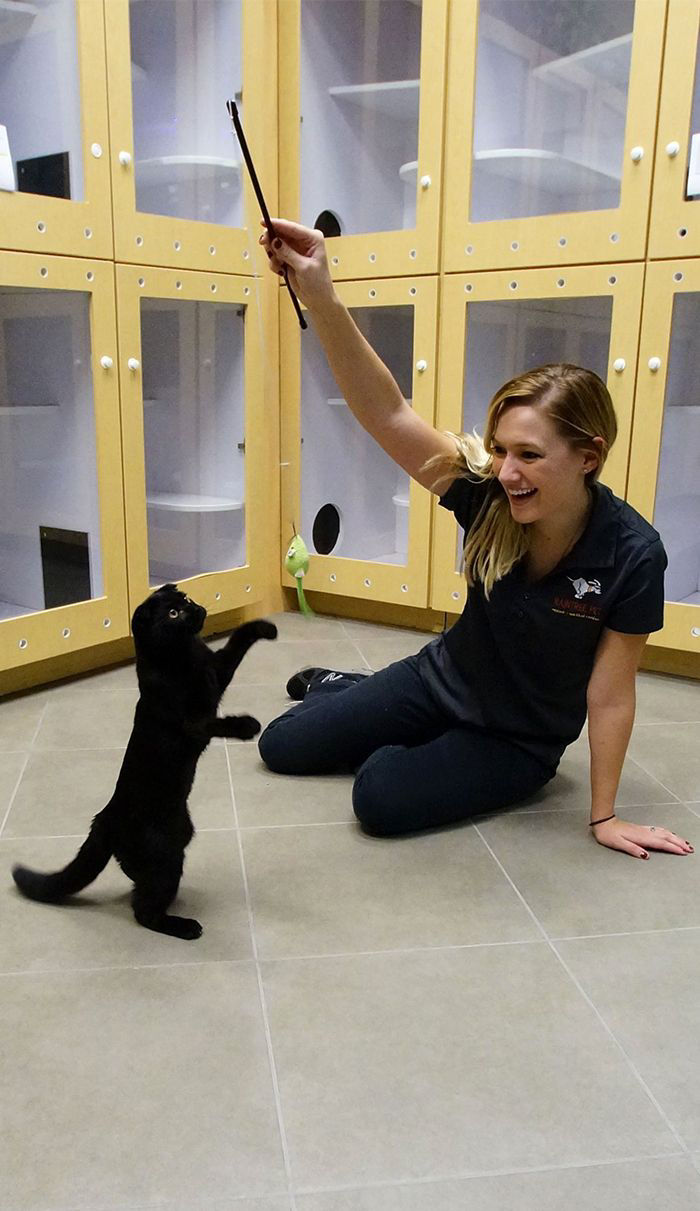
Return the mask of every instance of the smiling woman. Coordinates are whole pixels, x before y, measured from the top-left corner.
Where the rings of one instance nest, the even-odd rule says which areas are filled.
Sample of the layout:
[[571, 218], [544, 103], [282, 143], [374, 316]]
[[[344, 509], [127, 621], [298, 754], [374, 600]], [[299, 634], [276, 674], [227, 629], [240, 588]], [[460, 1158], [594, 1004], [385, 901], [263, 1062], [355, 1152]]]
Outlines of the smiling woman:
[[368, 677], [309, 667], [290, 679], [287, 690], [300, 704], [273, 721], [259, 739], [261, 756], [272, 771], [289, 774], [316, 774], [350, 769], [356, 772], [352, 801], [356, 815], [368, 833], [388, 835], [450, 823], [506, 807], [530, 796], [553, 777], [564, 749], [578, 737], [589, 712], [591, 753], [591, 824], [598, 843], [644, 858], [651, 847], [678, 854], [692, 852], [688, 842], [661, 828], [651, 829], [617, 819], [613, 807], [633, 720], [635, 675], [645, 638], [663, 625], [665, 551], [658, 534], [638, 513], [598, 481], [618, 429], [606, 384], [591, 370], [568, 364], [545, 365], [508, 381], [491, 400], [484, 437], [440, 433], [416, 414], [337, 296], [328, 269], [323, 234], [284, 220], [272, 219], [275, 237], [261, 236], [274, 273], [286, 269], [293, 288], [307, 308], [339, 388], [356, 420], [415, 481], [437, 494], [465, 531], [464, 568], [469, 589], [464, 612], [455, 625], [416, 654]]

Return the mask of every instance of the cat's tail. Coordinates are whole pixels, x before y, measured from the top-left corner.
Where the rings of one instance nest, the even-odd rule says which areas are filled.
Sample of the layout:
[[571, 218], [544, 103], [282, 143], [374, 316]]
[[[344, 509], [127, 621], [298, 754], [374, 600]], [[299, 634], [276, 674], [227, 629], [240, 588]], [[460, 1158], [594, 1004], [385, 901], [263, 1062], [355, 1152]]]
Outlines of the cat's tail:
[[112, 847], [105, 824], [98, 815], [93, 822], [91, 831], [75, 857], [64, 869], [54, 873], [46, 874], [34, 871], [20, 865], [13, 867], [12, 874], [15, 882], [22, 893], [31, 899], [52, 903], [58, 902], [80, 891], [93, 881], [103, 870], [112, 854]]

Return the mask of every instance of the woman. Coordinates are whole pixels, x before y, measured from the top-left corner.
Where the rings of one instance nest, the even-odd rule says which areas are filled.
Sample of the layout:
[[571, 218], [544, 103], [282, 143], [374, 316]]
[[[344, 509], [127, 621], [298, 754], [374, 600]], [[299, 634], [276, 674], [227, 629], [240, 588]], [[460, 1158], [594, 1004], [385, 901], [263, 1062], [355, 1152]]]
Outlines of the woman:
[[421, 652], [370, 676], [307, 668], [291, 679], [287, 689], [301, 704], [271, 723], [260, 738], [260, 753], [271, 771], [309, 775], [346, 769], [356, 771], [352, 807], [366, 831], [389, 836], [458, 821], [526, 799], [552, 779], [565, 747], [578, 737], [588, 714], [591, 781], [591, 829], [598, 843], [646, 860], [651, 848], [682, 855], [693, 851], [688, 841], [662, 828], [641, 826], [615, 816], [615, 798], [634, 719], [636, 670], [649, 633], [663, 625], [663, 575], [667, 560], [659, 535], [638, 513], [597, 481], [616, 434], [615, 413], [605, 384], [592, 372], [570, 365], [544, 366], [505, 383], [489, 406], [484, 439], [440, 433], [415, 414], [335, 293], [320, 232], [275, 218], [275, 240], [260, 236], [274, 272], [287, 268], [290, 283], [307, 308], [341, 392], [358, 421], [405, 471], [440, 498], [465, 530], [464, 564], [469, 591], [463, 615], [447, 634], [429, 643]]

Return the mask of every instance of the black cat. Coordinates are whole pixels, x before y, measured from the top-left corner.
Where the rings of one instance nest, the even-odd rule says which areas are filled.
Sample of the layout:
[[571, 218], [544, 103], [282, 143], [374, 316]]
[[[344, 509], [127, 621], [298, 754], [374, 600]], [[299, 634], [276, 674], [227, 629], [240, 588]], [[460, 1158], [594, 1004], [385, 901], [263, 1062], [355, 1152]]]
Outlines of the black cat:
[[198, 759], [213, 736], [250, 739], [260, 731], [260, 723], [250, 715], [217, 717], [217, 706], [239, 663], [256, 640], [276, 638], [277, 628], [266, 620], [249, 621], [236, 629], [222, 648], [212, 652], [199, 636], [207, 611], [171, 584], [166, 584], [135, 609], [132, 622], [140, 694], [131, 734], [113, 796], [105, 808], [94, 818], [89, 835], [73, 861], [61, 871], [45, 875], [17, 865], [12, 872], [16, 884], [28, 898], [55, 903], [80, 891], [95, 879], [113, 855], [134, 884], [132, 902], [136, 920], [147, 928], [184, 939], [200, 937], [203, 927], [195, 920], [166, 914], [181, 881], [185, 849], [194, 833], [187, 805]]

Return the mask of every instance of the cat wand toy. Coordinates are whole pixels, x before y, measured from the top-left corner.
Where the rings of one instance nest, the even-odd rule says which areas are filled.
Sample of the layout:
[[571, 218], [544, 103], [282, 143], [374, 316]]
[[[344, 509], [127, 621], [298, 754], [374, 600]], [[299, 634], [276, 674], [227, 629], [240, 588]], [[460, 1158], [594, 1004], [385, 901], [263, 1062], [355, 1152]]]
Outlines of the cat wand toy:
[[[242, 128], [235, 100], [230, 100], [225, 103], [232, 121], [243, 155], [271, 242], [277, 237], [272, 224]], [[289, 283], [287, 266], [285, 264], [282, 271], [285, 283], [300, 323], [301, 329], [307, 329], [308, 325], [303, 315], [296, 295]]]

